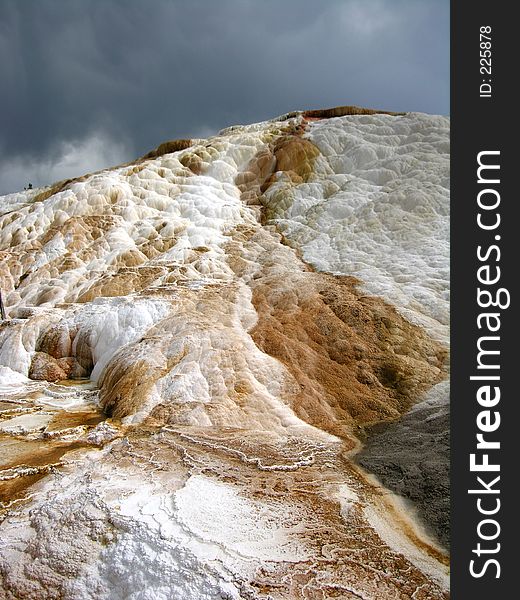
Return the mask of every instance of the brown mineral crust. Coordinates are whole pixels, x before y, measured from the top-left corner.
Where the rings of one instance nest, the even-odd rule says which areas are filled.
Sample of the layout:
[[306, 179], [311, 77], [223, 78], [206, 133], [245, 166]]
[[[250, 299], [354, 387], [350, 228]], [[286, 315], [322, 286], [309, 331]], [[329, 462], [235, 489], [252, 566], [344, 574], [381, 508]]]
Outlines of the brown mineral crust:
[[44, 330], [37, 341], [35, 353], [32, 360], [29, 377], [38, 380], [56, 381], [70, 379], [80, 379], [89, 375], [93, 367], [91, 350], [88, 335], [82, 334], [78, 336], [76, 327], [70, 327], [62, 321]]
[[[82, 266], [96, 256], [97, 249], [105, 243], [104, 238], [111, 228], [121, 223], [121, 218], [109, 215], [99, 215], [83, 217], [72, 217], [63, 223], [53, 225], [38, 239], [33, 240], [13, 239], [10, 244], [13, 249], [17, 245], [16, 252], [11, 252], [11, 258], [6, 267], [13, 276], [10, 284], [2, 283], [7, 290], [34, 284], [41, 284], [65, 272]], [[32, 269], [35, 255], [42, 247], [53, 239], [57, 234], [68, 238], [67, 251], [62, 255], [57, 257], [38, 269]], [[35, 303], [40, 304], [46, 301], [48, 292], [44, 290], [39, 295]], [[19, 255], [23, 257], [18, 261]]]
[[63, 442], [59, 440], [54, 440], [43, 443], [40, 443], [38, 449], [22, 456], [16, 461], [10, 464], [2, 465], [2, 471], [8, 471], [11, 469], [19, 469], [25, 467], [29, 467], [27, 474], [20, 476], [7, 479], [0, 479], [0, 505], [9, 503], [18, 499], [23, 498], [28, 488], [44, 477], [52, 468], [58, 465], [61, 458], [67, 453], [80, 448], [84, 448], [86, 444], [77, 441], [69, 442]]
[[9, 266], [10, 263], [14, 263], [11, 253], [4, 251], [0, 251], [0, 289], [6, 289], [7, 283], [10, 279], [11, 270]]
[[346, 105], [325, 109], [307, 110], [302, 113], [304, 118], [309, 119], [325, 119], [344, 116], [355, 115], [370, 115], [381, 114], [393, 116], [401, 116], [407, 114], [403, 112], [395, 112], [359, 107], [352, 105]]
[[76, 359], [73, 357], [65, 357], [57, 359], [50, 355], [43, 352], [35, 352], [32, 359], [29, 371], [29, 377], [34, 380], [44, 380], [53, 382], [69, 378], [76, 366]]
[[171, 140], [161, 143], [156, 149], [152, 150], [142, 157], [142, 159], [151, 159], [155, 158], [171, 153], [176, 152], [180, 150], [184, 150], [190, 147], [193, 143], [191, 139], [177, 139]]
[[185, 151], [179, 157], [179, 162], [188, 169], [191, 174], [198, 175], [203, 174], [205, 169], [217, 154], [216, 150], [210, 145], [206, 145], [204, 146], [198, 146]]
[[[313, 162], [319, 154], [319, 149], [310, 141], [301, 137], [301, 133], [299, 132], [292, 135], [283, 136], [273, 144], [273, 153], [276, 159], [276, 165], [275, 170], [285, 172], [294, 184], [306, 182], [313, 173]], [[269, 182], [263, 185], [265, 189], [269, 186]]]
[[14, 289], [27, 277], [27, 273], [34, 261], [34, 257], [30, 252], [39, 250], [42, 246], [35, 239], [29, 243], [24, 244], [22, 252], [13, 253], [12, 251], [5, 255], [4, 253], [4, 258], [0, 258], [0, 287], [4, 292], [8, 292]]
[[57, 412], [46, 428], [46, 432], [54, 432], [81, 426], [90, 427], [94, 427], [105, 420], [107, 417], [95, 409], [87, 411], [67, 412]]
[[151, 345], [145, 350], [141, 350], [141, 354], [146, 354], [146, 359], [138, 358], [130, 363], [122, 363], [116, 360], [111, 361], [104, 372], [100, 383], [101, 391], [100, 398], [103, 409], [107, 415], [119, 418], [136, 413], [146, 405], [151, 389], [157, 380], [168, 373], [166, 361], [160, 350]]
[[38, 352], [45, 353], [57, 359], [65, 357], [72, 356], [72, 343], [76, 332], [65, 324], [59, 323], [45, 330], [39, 338], [36, 345], [36, 351]]
[[157, 235], [157, 237], [152, 237], [145, 242], [139, 245], [139, 250], [148, 260], [156, 258], [159, 255], [168, 251], [175, 244], [177, 240], [174, 236], [166, 237], [161, 237]]
[[108, 297], [125, 296], [132, 293], [141, 291], [154, 282], [157, 278], [166, 273], [165, 268], [144, 266], [142, 267], [120, 267], [116, 273], [104, 275], [99, 279], [87, 290], [78, 297], [77, 302], [82, 303], [89, 302], [99, 297]]
[[246, 169], [238, 174], [235, 180], [235, 183], [241, 192], [241, 200], [247, 204], [258, 204], [258, 198], [262, 192], [262, 187], [264, 183], [272, 174], [275, 170], [276, 164], [276, 158], [271, 148], [266, 148], [258, 152], [252, 161], [247, 165]]
[[260, 318], [250, 335], [263, 351], [281, 361], [300, 384], [301, 392], [292, 399], [291, 406], [298, 416], [309, 423], [335, 435], [349, 436], [356, 427], [395, 419], [409, 409], [419, 394], [443, 377], [444, 350], [419, 328], [407, 322], [392, 306], [377, 298], [366, 297], [359, 293], [351, 278], [308, 272], [256, 279], [253, 289], [253, 302]]
[[266, 148], [259, 151], [241, 173], [236, 176], [235, 183], [241, 192], [242, 201], [250, 205], [259, 205], [261, 196], [276, 179], [276, 173], [283, 172], [294, 185], [308, 181], [312, 175], [314, 162], [320, 153], [318, 148], [310, 141], [302, 137], [306, 127], [297, 125], [283, 130], [282, 134], [275, 137]]
[[59, 233], [64, 236], [69, 236], [71, 240], [67, 245], [68, 250], [76, 252], [83, 250], [89, 243], [103, 237], [112, 228], [122, 224], [123, 220], [120, 217], [111, 215], [93, 215], [89, 216], [74, 216], [69, 218], [62, 224], [52, 224], [41, 238], [41, 244], [44, 245], [53, 239], [55, 235]]
[[77, 332], [74, 332], [73, 353], [78, 364], [87, 376], [90, 374], [94, 366], [90, 336], [90, 331], [87, 329], [83, 329]]

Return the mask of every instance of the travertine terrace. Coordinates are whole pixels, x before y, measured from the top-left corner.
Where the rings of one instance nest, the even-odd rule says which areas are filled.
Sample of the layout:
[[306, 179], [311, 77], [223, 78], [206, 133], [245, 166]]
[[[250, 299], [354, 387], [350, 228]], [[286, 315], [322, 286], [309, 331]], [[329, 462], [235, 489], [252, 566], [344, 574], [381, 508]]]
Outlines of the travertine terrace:
[[[44, 188], [0, 197], [0, 282], [8, 319], [0, 324], [0, 442], [4, 447], [1, 476], [0, 598], [30, 598], [166, 600], [340, 598], [429, 600], [448, 597], [448, 563], [441, 521], [429, 520], [420, 498], [421, 477], [432, 479], [428, 467], [414, 462], [416, 477], [401, 473], [406, 483], [396, 488], [392, 477], [415, 451], [402, 439], [413, 429], [424, 456], [433, 452], [438, 486], [446, 498], [444, 455], [436, 450], [426, 423], [416, 428], [413, 415], [427, 414], [433, 425], [447, 415], [448, 299], [449, 119], [417, 113], [393, 114], [341, 106], [332, 110], [297, 112], [254, 125], [229, 127], [212, 138], [166, 142], [136, 162]], [[377, 441], [391, 437], [391, 465]], [[431, 510], [440, 510], [434, 493]]]

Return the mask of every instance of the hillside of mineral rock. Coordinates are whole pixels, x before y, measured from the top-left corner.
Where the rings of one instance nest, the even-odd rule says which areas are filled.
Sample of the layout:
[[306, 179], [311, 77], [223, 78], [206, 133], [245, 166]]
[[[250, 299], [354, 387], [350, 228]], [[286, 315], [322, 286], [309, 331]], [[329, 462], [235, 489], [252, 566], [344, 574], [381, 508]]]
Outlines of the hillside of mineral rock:
[[0, 501], [0, 598], [167, 600], [341, 598], [432, 600], [448, 597], [448, 465], [449, 119], [418, 113], [395, 114], [349, 107], [292, 113], [258, 124], [229, 127], [211, 138], [167, 141], [133, 163], [0, 198], [0, 285], [7, 318], [0, 323]]

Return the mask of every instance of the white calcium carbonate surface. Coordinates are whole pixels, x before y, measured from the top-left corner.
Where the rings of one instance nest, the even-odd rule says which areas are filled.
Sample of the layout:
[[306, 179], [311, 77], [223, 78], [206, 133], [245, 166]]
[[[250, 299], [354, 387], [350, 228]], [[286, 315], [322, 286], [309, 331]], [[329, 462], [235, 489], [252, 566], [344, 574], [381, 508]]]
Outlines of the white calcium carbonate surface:
[[[162, 403], [183, 412], [176, 426], [205, 433], [217, 430], [233, 436], [242, 430], [252, 434], [259, 447], [295, 436], [305, 451], [295, 452], [294, 471], [312, 464], [310, 447], [326, 453], [339, 439], [299, 419], [283, 397], [300, 391], [300, 385], [281, 362], [262, 351], [249, 335], [257, 320], [249, 284], [265, 263], [276, 272], [276, 260], [298, 260], [277, 238], [261, 239], [260, 208], [243, 203], [235, 178], [280, 130], [280, 121], [227, 129], [209, 140], [196, 140], [193, 147], [203, 158], [202, 175], [188, 170], [181, 162], [183, 151], [89, 176], [43, 201], [33, 202], [40, 189], [0, 197], [0, 255], [15, 246], [18, 260], [4, 259], [0, 280], [11, 321], [0, 333], [0, 389], [32, 390], [26, 376], [43, 335], [50, 330], [60, 332], [63, 345], [71, 338], [70, 356], [89, 352], [94, 366], [90, 378], [102, 387], [105, 378], [116, 372], [115, 385], [125, 376], [124, 366], [151, 367], [125, 394], [145, 386], [150, 372], [157, 374], [139, 407], [131, 405], [123, 425], [137, 425]], [[184, 436], [185, 445], [172, 441], [165, 457], [132, 453], [124, 439], [66, 463], [64, 471], [40, 483], [32, 501], [1, 524], [0, 567], [9, 585], [35, 599], [48, 587], [67, 599], [194, 600], [265, 598], [247, 583], [268, 563], [287, 570], [302, 561], [323, 561], [304, 542], [305, 528], [292, 504], [248, 496], [235, 486], [206, 472], [194, 448], [208, 448], [219, 459], [225, 453], [231, 475], [240, 481], [241, 465], [263, 465], [261, 452], [250, 459], [245, 450], [228, 450], [224, 444], [194, 441]], [[318, 270], [357, 276], [366, 292], [382, 296], [443, 343], [448, 341], [448, 256], [449, 122], [446, 118], [412, 113], [404, 116], [366, 115], [310, 121], [304, 136], [320, 149], [308, 182], [296, 183], [278, 175], [261, 200], [288, 241]], [[324, 483], [345, 521], [353, 522], [361, 501], [353, 487], [330, 480]], [[47, 422], [43, 415], [11, 418], [2, 431], [34, 430]], [[118, 430], [107, 424], [91, 432], [89, 440], [112, 440]], [[242, 229], [259, 238], [248, 246], [232, 235]], [[352, 581], [343, 584], [361, 597], [369, 578], [357, 589]], [[271, 462], [261, 473], [286, 468]], [[443, 568], [427, 556], [432, 572]], [[241, 249], [238, 258], [228, 249], [234, 244]], [[244, 475], [243, 490], [249, 490], [249, 475]]]
[[407, 318], [422, 325], [433, 335], [445, 343], [449, 339], [449, 119], [445, 117], [411, 113], [404, 116], [367, 115], [328, 119], [311, 123], [305, 137], [317, 145], [322, 154], [316, 162], [316, 175], [308, 182], [295, 186], [286, 182], [275, 184], [266, 192], [267, 204], [276, 210], [276, 222], [292, 245], [302, 250], [304, 259], [320, 270], [358, 276], [367, 292], [382, 296], [398, 307]]

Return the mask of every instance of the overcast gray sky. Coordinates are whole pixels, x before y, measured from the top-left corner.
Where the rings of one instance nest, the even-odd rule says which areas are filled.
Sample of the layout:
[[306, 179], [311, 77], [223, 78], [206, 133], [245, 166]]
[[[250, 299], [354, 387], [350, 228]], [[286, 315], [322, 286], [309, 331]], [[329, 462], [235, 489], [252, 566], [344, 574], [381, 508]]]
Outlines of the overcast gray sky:
[[29, 182], [41, 185], [136, 158], [165, 140], [180, 137], [205, 137], [228, 125], [260, 121], [293, 110], [351, 104], [384, 109], [449, 114], [449, 0], [0, 0], [0, 194], [15, 191]]

